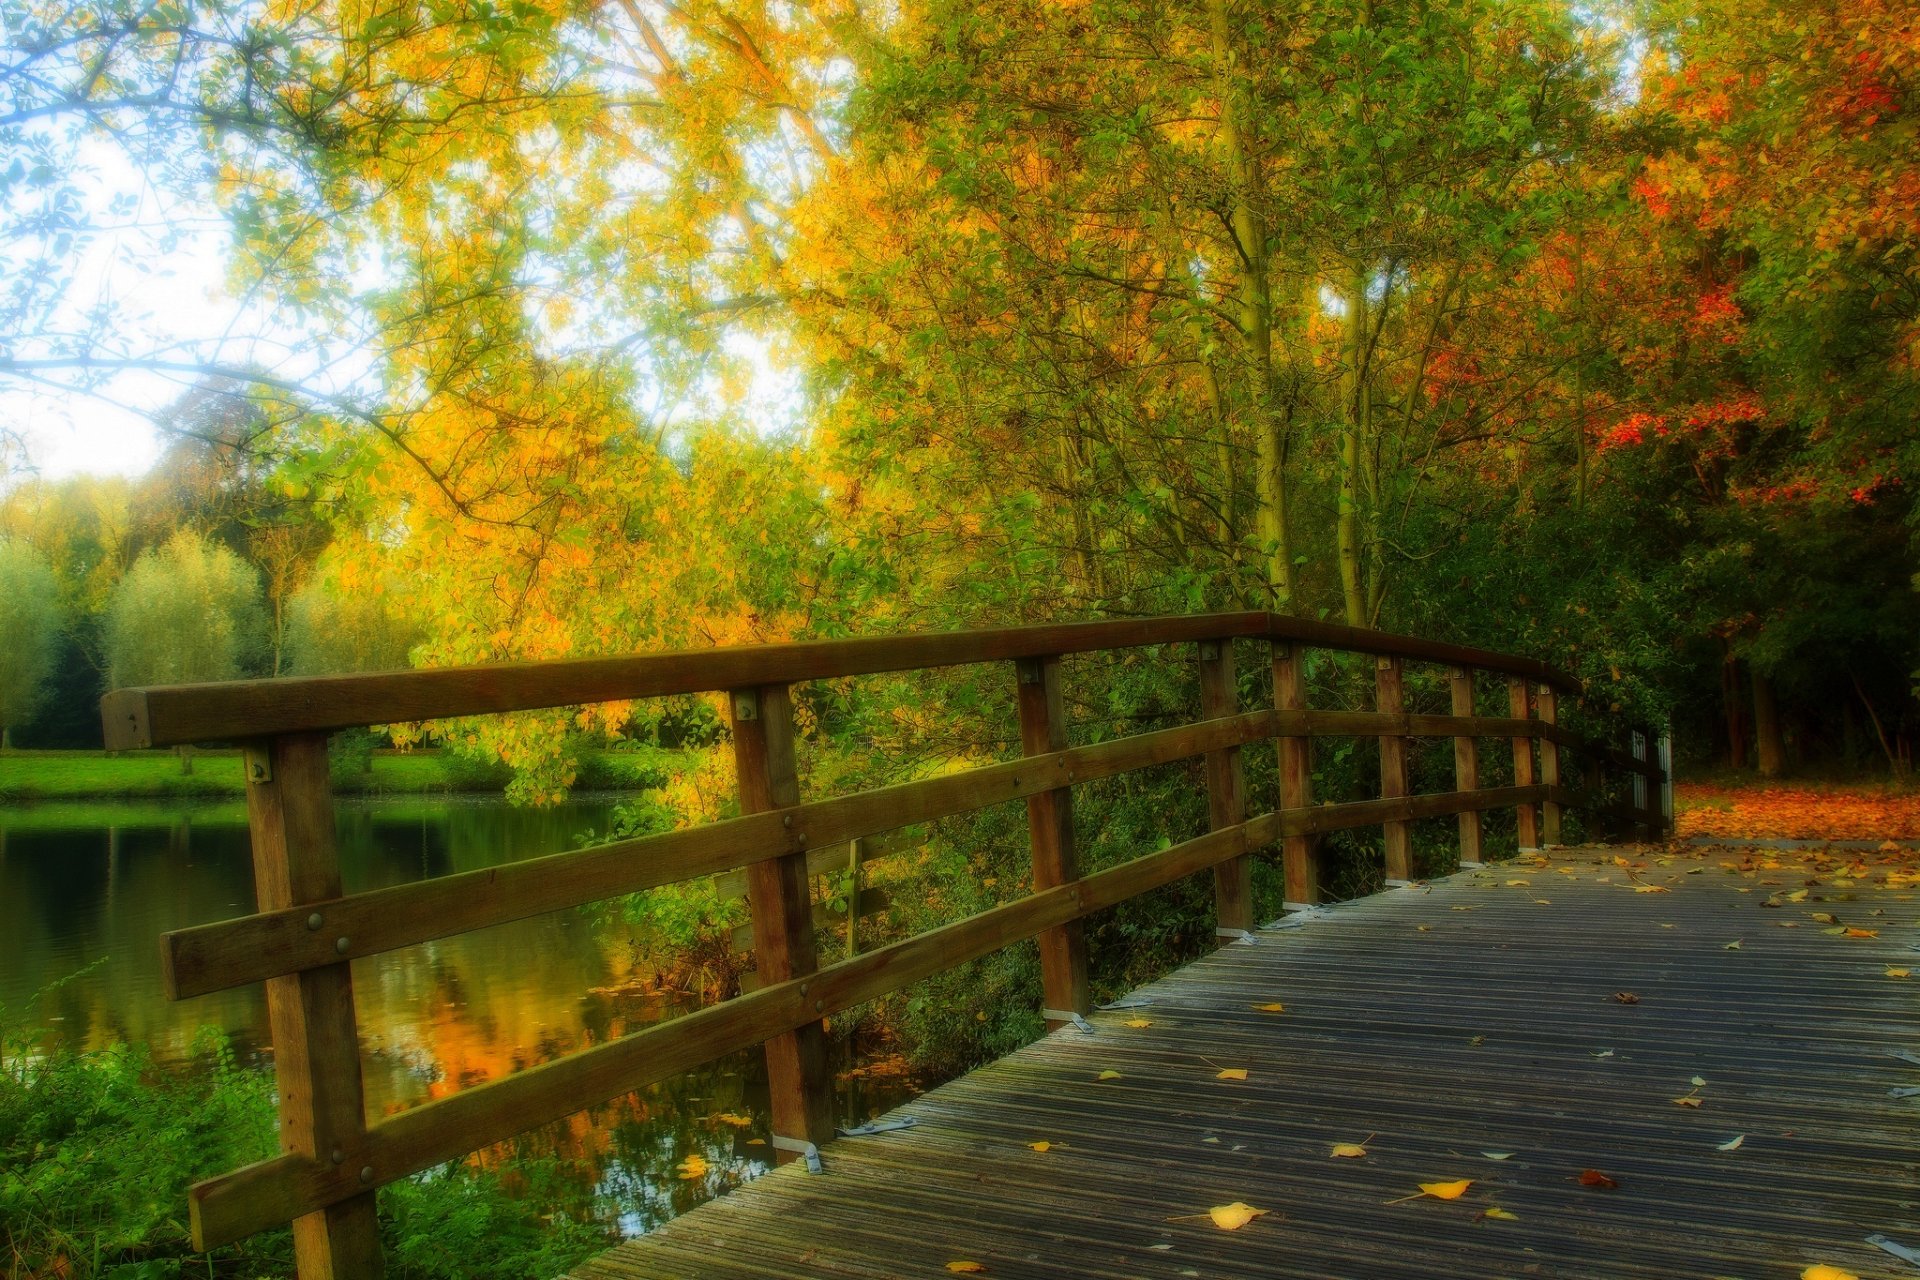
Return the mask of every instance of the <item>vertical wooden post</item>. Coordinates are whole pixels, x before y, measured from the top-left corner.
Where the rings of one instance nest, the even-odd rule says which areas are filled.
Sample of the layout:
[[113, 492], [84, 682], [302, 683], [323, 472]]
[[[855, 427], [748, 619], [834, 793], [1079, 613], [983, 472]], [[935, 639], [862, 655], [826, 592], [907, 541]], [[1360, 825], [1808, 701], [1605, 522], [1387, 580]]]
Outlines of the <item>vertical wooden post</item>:
[[[1311, 806], [1312, 741], [1305, 733], [1282, 733], [1278, 740], [1279, 806], [1281, 810], [1302, 810]], [[1321, 893], [1313, 836], [1288, 835], [1283, 844], [1284, 905], [1289, 909], [1299, 909], [1320, 903]], [[1304, 653], [1285, 642], [1274, 642], [1272, 650], [1273, 683], [1275, 708], [1282, 711], [1304, 711], [1306, 707]]]
[[[366, 1192], [293, 1220], [295, 1264], [300, 1280], [371, 1280], [384, 1274], [373, 1186], [382, 1172], [366, 1162], [364, 1100], [350, 966], [345, 962], [269, 979], [265, 984], [276, 1071], [281, 1149], [324, 1164], [358, 1167]], [[326, 734], [287, 735], [246, 748], [248, 810], [257, 901], [260, 911], [282, 910], [341, 896]], [[323, 930], [329, 926], [324, 912], [314, 912], [308, 927]]]
[[[1535, 785], [1535, 777], [1532, 738], [1528, 736], [1517, 736], [1511, 739], [1514, 764], [1514, 786], [1529, 787]], [[1518, 844], [1521, 852], [1536, 852], [1540, 846], [1537, 813], [1532, 801], [1526, 801], [1517, 806], [1518, 826]], [[1531, 719], [1529, 683], [1521, 677], [1509, 677], [1508, 682], [1511, 718]]]
[[[1044, 1014], [1049, 1030], [1065, 1025], [1073, 1014], [1084, 1014], [1092, 1008], [1087, 977], [1087, 957], [1082, 921], [1077, 920], [1042, 931], [1038, 939], [1042, 970]], [[1023, 752], [1033, 756], [1067, 748], [1067, 722], [1058, 656], [1023, 659], [1017, 663], [1017, 695]], [[1036, 892], [1069, 883], [1078, 878], [1070, 788], [1063, 787], [1029, 796], [1028, 809], [1034, 888]]]
[[[796, 806], [800, 801], [790, 692], [784, 684], [732, 691], [729, 697], [740, 809], [743, 814]], [[823, 1145], [833, 1134], [833, 1092], [823, 1025], [817, 1021], [766, 1040], [764, 1048], [770, 1087], [771, 1120], [777, 1162], [784, 1163], [801, 1154], [807, 1144]], [[798, 852], [751, 864], [746, 870], [756, 969], [761, 983], [769, 985], [807, 976], [816, 970], [817, 962], [805, 852]]]
[[860, 900], [862, 892], [862, 840], [858, 838], [849, 841], [849, 882], [846, 954], [849, 959], [857, 955], [857, 926], [860, 913]]
[[[1217, 934], [1225, 939], [1247, 937], [1255, 926], [1251, 855], [1242, 855], [1215, 866]], [[1242, 824], [1247, 817], [1242, 750], [1238, 746], [1208, 753], [1205, 758], [1211, 830]], [[1213, 719], [1238, 715], [1239, 703], [1232, 643], [1223, 640], [1199, 642], [1199, 659], [1202, 718]]]
[[[1399, 733], [1383, 733], [1379, 739], [1381, 774], [1381, 798], [1387, 800], [1403, 798], [1408, 794], [1407, 739]], [[1385, 858], [1385, 877], [1388, 885], [1405, 885], [1412, 881], [1411, 823], [1402, 818], [1384, 822]], [[1376, 710], [1384, 714], [1399, 715], [1404, 714], [1404, 672], [1402, 660], [1397, 657], [1379, 657], [1376, 662]]]
[[[1471, 733], [1454, 737], [1456, 791], [1464, 793], [1479, 790], [1477, 739]], [[1459, 830], [1460, 862], [1461, 867], [1478, 867], [1482, 861], [1482, 815], [1478, 809], [1461, 812], [1458, 816]], [[1469, 668], [1457, 668], [1451, 671], [1451, 711], [1455, 717], [1472, 717], [1475, 712], [1474, 673]]]
[[[1653, 815], [1655, 810], [1655, 790], [1652, 777], [1637, 770], [1633, 774], [1632, 801], [1634, 822], [1642, 839], [1650, 841], [1659, 838]], [[1649, 760], [1650, 734], [1642, 729], [1632, 729], [1630, 733], [1630, 754], [1636, 761], [1645, 762]]]
[[[1559, 788], [1561, 780], [1558, 744], [1551, 737], [1543, 736], [1539, 739], [1540, 770], [1542, 783], [1548, 787]], [[1542, 838], [1544, 845], [1551, 847], [1562, 845], [1562, 807], [1557, 800], [1550, 798], [1542, 802]], [[1542, 683], [1536, 693], [1538, 718], [1544, 726], [1557, 725], [1557, 708], [1556, 693], [1551, 686]]]
[[1659, 781], [1660, 802], [1659, 807], [1659, 834], [1663, 838], [1673, 834], [1675, 824], [1671, 735], [1670, 730], [1659, 735], [1656, 745], [1655, 759], [1663, 773]]

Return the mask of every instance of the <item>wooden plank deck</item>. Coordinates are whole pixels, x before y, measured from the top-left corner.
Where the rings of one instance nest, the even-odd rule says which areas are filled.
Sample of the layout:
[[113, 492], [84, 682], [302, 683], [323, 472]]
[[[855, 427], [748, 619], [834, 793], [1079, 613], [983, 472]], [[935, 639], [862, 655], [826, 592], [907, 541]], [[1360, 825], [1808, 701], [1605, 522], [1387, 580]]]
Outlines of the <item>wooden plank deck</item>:
[[[587, 1263], [576, 1277], [933, 1277], [963, 1259], [998, 1277], [1182, 1278], [1797, 1277], [1808, 1264], [1832, 1263], [1871, 1280], [1920, 1272], [1864, 1241], [1877, 1232], [1920, 1250], [1920, 1101], [1890, 1092], [1920, 1084], [1920, 981], [1887, 973], [1920, 965], [1920, 888], [1871, 853], [1865, 878], [1807, 852], [1737, 854], [1621, 850], [1645, 869], [1616, 866], [1614, 850], [1556, 854], [1545, 866], [1502, 865], [1341, 905], [1223, 950], [1140, 991], [1147, 1008], [1095, 1014], [1093, 1035], [1067, 1028], [902, 1107], [915, 1129], [832, 1143], [821, 1175], [790, 1165]], [[1215, 1228], [1205, 1211], [1237, 1200], [1271, 1212], [1236, 1232]], [[1461, 1199], [1393, 1201], [1426, 1182], [1473, 1178]], [[1366, 1140], [1364, 1159], [1330, 1159], [1330, 1144]], [[1879, 936], [1834, 935], [1816, 912]], [[1614, 1190], [1580, 1184], [1589, 1168], [1618, 1180]], [[1215, 1079], [1218, 1068], [1246, 1068], [1245, 1082]]]

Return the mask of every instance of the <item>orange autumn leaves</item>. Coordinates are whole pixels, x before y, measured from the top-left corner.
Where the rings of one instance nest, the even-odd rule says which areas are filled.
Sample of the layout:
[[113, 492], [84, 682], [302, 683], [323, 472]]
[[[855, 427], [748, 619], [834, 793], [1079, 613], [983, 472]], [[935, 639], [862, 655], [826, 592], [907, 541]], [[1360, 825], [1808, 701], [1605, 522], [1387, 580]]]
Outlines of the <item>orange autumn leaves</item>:
[[1746, 788], [1724, 788], [1701, 783], [1681, 783], [1676, 786], [1677, 834], [1681, 836], [1726, 839], [1760, 839], [1903, 840], [1920, 839], [1920, 794], [1897, 794], [1873, 787], [1846, 787], [1803, 784]]

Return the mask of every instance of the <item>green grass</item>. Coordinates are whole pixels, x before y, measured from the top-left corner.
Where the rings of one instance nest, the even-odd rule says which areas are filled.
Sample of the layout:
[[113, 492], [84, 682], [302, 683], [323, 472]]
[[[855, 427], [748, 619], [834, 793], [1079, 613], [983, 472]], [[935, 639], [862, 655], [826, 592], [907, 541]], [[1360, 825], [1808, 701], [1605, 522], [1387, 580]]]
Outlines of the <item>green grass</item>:
[[[12, 751], [0, 754], [0, 802], [101, 798], [164, 799], [227, 799], [242, 796], [244, 789], [240, 752], [231, 750], [195, 751], [192, 774], [182, 774], [178, 757], [169, 751], [139, 751], [110, 756], [98, 751]], [[350, 794], [465, 792], [498, 793], [509, 779], [505, 768], [479, 764], [437, 751], [375, 752], [370, 773], [349, 760], [335, 762], [335, 791]], [[583, 753], [577, 785], [583, 789], [619, 789], [648, 785], [651, 754], [598, 751]]]

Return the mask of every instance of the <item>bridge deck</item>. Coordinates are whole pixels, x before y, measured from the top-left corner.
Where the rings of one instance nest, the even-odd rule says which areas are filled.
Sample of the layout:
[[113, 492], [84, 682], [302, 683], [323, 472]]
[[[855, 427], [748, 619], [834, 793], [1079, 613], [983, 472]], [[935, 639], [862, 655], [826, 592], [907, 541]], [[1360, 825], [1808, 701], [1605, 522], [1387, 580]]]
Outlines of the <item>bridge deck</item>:
[[[1147, 1008], [1095, 1014], [1093, 1035], [1067, 1029], [932, 1092], [899, 1111], [917, 1128], [833, 1143], [822, 1176], [791, 1165], [582, 1266], [577, 1277], [902, 1277], [946, 1275], [949, 1262], [977, 1262], [990, 1277], [1161, 1277], [1792, 1277], [1816, 1262], [1875, 1278], [1919, 1271], [1864, 1241], [1875, 1233], [1920, 1250], [1920, 1099], [1891, 1096], [1920, 1082], [1920, 981], [1888, 974], [1920, 963], [1920, 886], [1875, 854], [1864, 876], [1812, 853], [1755, 852], [1746, 871], [1722, 866], [1743, 854], [1643, 855], [1639, 871], [1587, 850], [1529, 868], [1511, 863], [1342, 905], [1223, 950], [1140, 991]], [[1207, 1209], [1239, 1201], [1270, 1212], [1235, 1232], [1216, 1228]], [[1458, 1200], [1408, 1199], [1419, 1183], [1474, 1180]], [[1365, 1142], [1365, 1158], [1330, 1158], [1331, 1144]], [[1618, 1187], [1582, 1185], [1585, 1170], [1604, 1172]], [[1223, 1068], [1245, 1068], [1246, 1081], [1216, 1079]], [[1830, 933], [1845, 924], [1878, 937]]]

